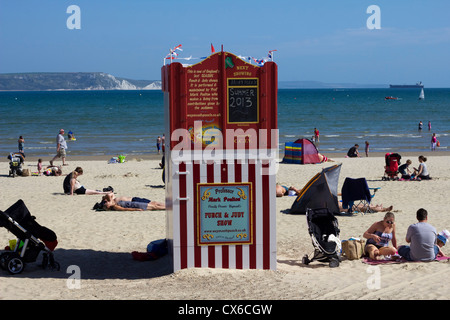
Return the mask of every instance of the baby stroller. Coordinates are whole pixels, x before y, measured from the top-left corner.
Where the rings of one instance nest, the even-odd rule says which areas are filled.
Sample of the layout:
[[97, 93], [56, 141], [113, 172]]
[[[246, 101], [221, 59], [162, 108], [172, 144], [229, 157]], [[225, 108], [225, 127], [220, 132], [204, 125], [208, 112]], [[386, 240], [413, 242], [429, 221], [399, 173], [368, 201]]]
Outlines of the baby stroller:
[[19, 152], [17, 153], [10, 153], [7, 158], [10, 160], [9, 166], [10, 164], [9, 176], [15, 177], [17, 175], [22, 175], [22, 166], [25, 157], [23, 153]]
[[311, 237], [314, 248], [314, 256], [310, 260], [308, 255], [303, 256], [302, 263], [306, 265], [315, 260], [322, 262], [328, 262], [330, 267], [338, 267], [340, 263], [341, 245], [339, 238], [340, 231], [338, 225], [338, 220], [328, 208], [323, 208], [313, 209], [307, 208], [306, 215], [308, 226], [308, 230]]
[[57, 244], [57, 238], [55, 233], [51, 230], [38, 224], [30, 213], [22, 200], [19, 200], [4, 212], [0, 210], [0, 227], [4, 227], [16, 236], [17, 240], [14, 248], [6, 247], [4, 252], [0, 253], [0, 267], [12, 274], [20, 274], [24, 269], [26, 263], [35, 262], [40, 252], [43, 251], [43, 260], [41, 265], [43, 268], [60, 269], [59, 263], [54, 260], [53, 251]]
[[398, 179], [398, 169], [400, 164], [401, 156], [397, 153], [387, 153], [385, 156], [385, 173], [383, 177], [382, 178], [383, 181], [396, 180]]

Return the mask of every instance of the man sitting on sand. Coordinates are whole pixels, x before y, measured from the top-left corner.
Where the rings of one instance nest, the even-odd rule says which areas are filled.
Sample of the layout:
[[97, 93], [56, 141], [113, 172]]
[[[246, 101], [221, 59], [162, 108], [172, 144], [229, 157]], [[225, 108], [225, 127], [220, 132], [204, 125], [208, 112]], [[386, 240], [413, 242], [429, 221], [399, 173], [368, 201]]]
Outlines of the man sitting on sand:
[[356, 144], [354, 146], [349, 149], [347, 153], [347, 157], [359, 157], [359, 153], [358, 150], [359, 146], [360, 145]]
[[420, 208], [416, 213], [416, 218], [418, 222], [409, 226], [407, 230], [406, 238], [406, 242], [410, 244], [401, 246], [398, 249], [398, 254], [409, 261], [433, 261], [438, 255], [441, 249], [436, 245], [437, 235], [437, 231], [432, 225], [428, 223], [428, 215], [427, 210]]
[[116, 197], [113, 193], [109, 193], [102, 197], [102, 201], [94, 206], [94, 209], [99, 209], [119, 211], [133, 211], [156, 210], [165, 210], [165, 204], [147, 199], [143, 198], [133, 197]]

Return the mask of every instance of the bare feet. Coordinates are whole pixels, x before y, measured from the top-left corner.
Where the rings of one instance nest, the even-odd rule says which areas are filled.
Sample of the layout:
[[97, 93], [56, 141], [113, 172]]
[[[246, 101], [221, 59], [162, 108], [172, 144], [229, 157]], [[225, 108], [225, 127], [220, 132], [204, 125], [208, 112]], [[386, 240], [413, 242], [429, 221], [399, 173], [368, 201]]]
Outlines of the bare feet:
[[378, 260], [378, 255], [379, 257], [380, 253], [378, 249], [376, 249], [371, 252], [370, 253], [369, 257], [373, 260]]

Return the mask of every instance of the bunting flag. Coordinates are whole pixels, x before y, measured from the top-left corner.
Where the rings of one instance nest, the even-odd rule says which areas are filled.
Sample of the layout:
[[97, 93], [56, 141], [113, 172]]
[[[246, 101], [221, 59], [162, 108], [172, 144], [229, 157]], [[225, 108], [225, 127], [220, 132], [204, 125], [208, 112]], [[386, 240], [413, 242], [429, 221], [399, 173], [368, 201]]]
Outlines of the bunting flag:
[[[255, 58], [250, 56], [237, 56], [241, 59], [250, 63], [254, 62], [255, 64], [259, 66], [263, 66], [267, 61], [273, 61], [273, 52], [278, 51], [276, 50], [270, 50], [268, 53], [267, 57], [260, 59]], [[185, 60], [189, 60], [196, 59], [203, 60], [207, 58], [207, 56], [196, 58], [194, 58], [191, 56], [187, 58], [183, 58], [179, 57], [179, 55], [177, 51], [183, 51], [182, 46], [181, 44], [171, 49], [170, 48], [170, 52], [165, 58], [165, 60], [174, 60], [178, 59]], [[211, 49], [211, 53], [215, 53], [216, 52], [214, 47], [212, 43], [210, 45]]]
[[177, 50], [180, 51], [184, 51], [182, 50], [182, 46], [181, 44], [177, 46], [172, 49], [171, 48], [169, 54], [164, 58], [167, 59], [172, 60], [177, 59], [178, 55]]
[[271, 61], [273, 60], [273, 56], [272, 52], [277, 51], [278, 50], [271, 50], [270, 52], [269, 50], [268, 57]]
[[265, 59], [258, 59], [252, 58], [258, 66], [263, 66], [266, 61]]
[[183, 51], [181, 48], [183, 46], [181, 44], [177, 46], [173, 49], [171, 49], [171, 53], [175, 52], [176, 50]]

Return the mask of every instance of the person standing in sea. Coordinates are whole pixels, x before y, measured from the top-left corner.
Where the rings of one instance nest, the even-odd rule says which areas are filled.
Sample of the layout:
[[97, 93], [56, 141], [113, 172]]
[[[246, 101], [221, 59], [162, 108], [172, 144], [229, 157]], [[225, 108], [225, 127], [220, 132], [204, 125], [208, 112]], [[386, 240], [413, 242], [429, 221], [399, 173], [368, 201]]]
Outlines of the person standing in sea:
[[418, 126], [418, 130], [421, 131], [422, 131], [423, 125], [422, 121], [420, 121]]
[[67, 166], [68, 165], [65, 161], [66, 157], [66, 154], [67, 144], [64, 137], [64, 129], [60, 129], [59, 133], [56, 138], [56, 149], [57, 153], [54, 158], [50, 161], [50, 165], [52, 165], [56, 158], [61, 158], [62, 160], [63, 166]]
[[25, 141], [23, 137], [24, 136], [20, 136], [18, 140], [18, 146], [19, 152], [24, 153], [24, 145]]
[[434, 133], [432, 134], [431, 143], [431, 151], [436, 151], [437, 140], [436, 133]]
[[161, 152], [161, 138], [159, 135], [157, 138], [157, 143], [156, 143], [158, 154], [162, 153]]
[[314, 128], [314, 132], [315, 142], [320, 142], [319, 139], [319, 134], [320, 136], [319, 131], [317, 128]]
[[165, 152], [165, 134], [163, 134], [161, 139], [162, 149], [163, 155]]

